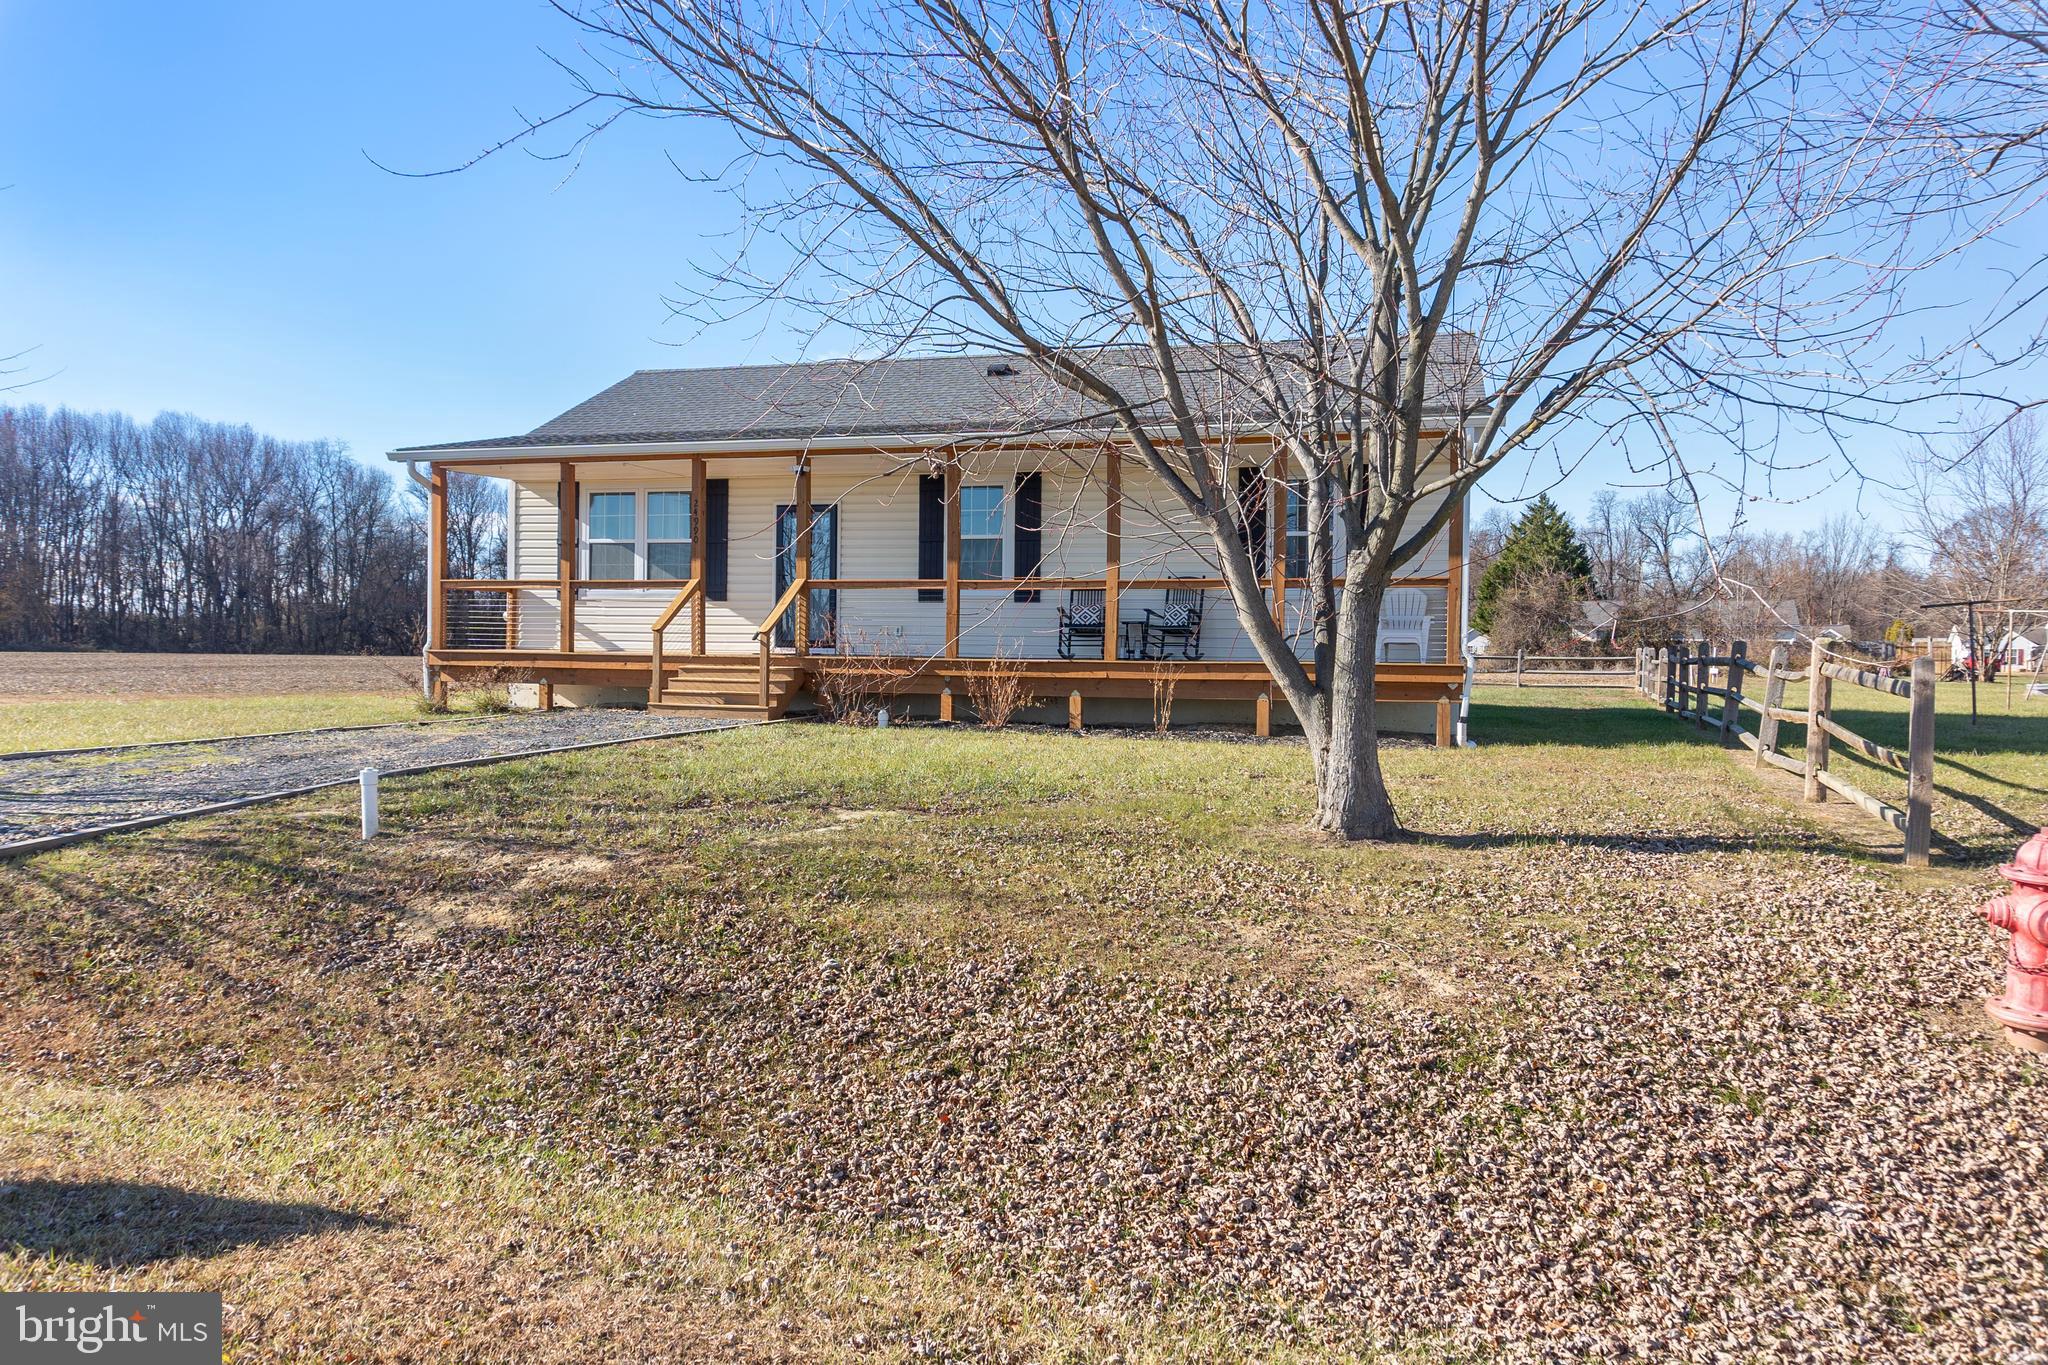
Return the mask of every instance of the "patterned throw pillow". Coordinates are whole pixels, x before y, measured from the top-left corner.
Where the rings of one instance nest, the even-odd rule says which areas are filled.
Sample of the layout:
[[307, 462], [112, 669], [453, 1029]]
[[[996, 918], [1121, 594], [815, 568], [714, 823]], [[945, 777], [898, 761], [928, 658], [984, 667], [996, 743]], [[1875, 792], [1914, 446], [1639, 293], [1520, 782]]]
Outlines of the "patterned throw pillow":
[[1084, 603], [1074, 606], [1069, 613], [1070, 624], [1077, 626], [1100, 626], [1104, 619], [1104, 607], [1101, 603], [1089, 604]]
[[1189, 625], [1191, 618], [1191, 608], [1186, 604], [1167, 605], [1162, 614], [1164, 625], [1169, 628], [1183, 628]]

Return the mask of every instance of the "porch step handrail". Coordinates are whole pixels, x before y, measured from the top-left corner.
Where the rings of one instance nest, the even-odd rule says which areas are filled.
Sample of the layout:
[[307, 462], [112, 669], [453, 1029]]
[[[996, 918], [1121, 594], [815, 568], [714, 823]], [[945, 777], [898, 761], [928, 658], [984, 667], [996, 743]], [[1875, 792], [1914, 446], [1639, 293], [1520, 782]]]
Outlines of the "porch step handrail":
[[665, 631], [680, 612], [703, 588], [702, 577], [692, 577], [684, 585], [655, 620], [651, 629], [651, 665], [649, 703], [660, 703], [663, 688]]
[[797, 601], [811, 586], [809, 575], [798, 575], [768, 612], [760, 628], [755, 631], [753, 637], [757, 644], [759, 653], [759, 672], [758, 703], [764, 708], [770, 706], [771, 666], [771, 636], [778, 623]]

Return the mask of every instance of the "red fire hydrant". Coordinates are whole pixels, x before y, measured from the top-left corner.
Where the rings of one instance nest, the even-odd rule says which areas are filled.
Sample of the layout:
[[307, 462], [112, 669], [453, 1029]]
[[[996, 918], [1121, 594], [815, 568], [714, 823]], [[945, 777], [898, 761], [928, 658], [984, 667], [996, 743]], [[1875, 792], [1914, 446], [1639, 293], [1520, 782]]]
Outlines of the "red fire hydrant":
[[2022, 846], [2014, 861], [1998, 869], [2013, 885], [2013, 892], [1990, 899], [1978, 911], [1990, 924], [2011, 932], [2004, 996], [1987, 998], [1985, 1010], [2005, 1027], [2007, 1037], [2016, 1047], [2048, 1055], [2048, 830], [2042, 830]]

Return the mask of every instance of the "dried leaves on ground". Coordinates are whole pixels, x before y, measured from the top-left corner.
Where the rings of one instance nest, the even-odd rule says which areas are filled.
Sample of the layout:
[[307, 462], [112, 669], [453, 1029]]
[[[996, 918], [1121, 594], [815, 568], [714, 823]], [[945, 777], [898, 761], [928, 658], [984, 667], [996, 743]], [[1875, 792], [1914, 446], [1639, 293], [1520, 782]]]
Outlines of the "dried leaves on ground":
[[[1970, 906], [1990, 889], [1969, 871], [1911, 879], [1838, 846], [1710, 748], [1695, 757], [1600, 748], [1391, 755], [1417, 843], [1349, 851], [1301, 840], [1284, 821], [1301, 757], [1293, 748], [788, 728], [720, 740], [721, 759], [633, 750], [424, 785], [399, 839], [364, 852], [333, 842], [340, 814], [136, 841], [95, 859], [44, 859], [7, 876], [0, 969], [20, 1004], [0, 1025], [0, 1056], [17, 1076], [127, 1095], [231, 1095], [360, 1146], [417, 1142], [590, 1199], [645, 1199], [745, 1229], [736, 1259], [668, 1247], [619, 1281], [618, 1311], [652, 1321], [667, 1285], [705, 1353], [860, 1358], [1330, 1357], [1384, 1351], [1415, 1359], [2038, 1359], [2048, 1331], [2043, 1067], [2005, 1051], [1978, 1010], [2004, 959]], [[449, 1302], [488, 1293], [532, 1279], [471, 1265], [444, 1290]], [[256, 1316], [244, 1344], [258, 1358], [309, 1337]], [[794, 1283], [762, 1241], [809, 1248], [812, 1277]], [[579, 1208], [596, 1242], [650, 1235]], [[617, 1334], [583, 1337], [584, 1358], [628, 1358]], [[588, 1275], [591, 1253], [555, 1249], [556, 1277]], [[944, 1264], [912, 1301], [902, 1266]], [[248, 1269], [232, 1292], [261, 1303], [271, 1291]], [[401, 1234], [368, 1226], [320, 1236], [373, 1241]], [[477, 1336], [459, 1354], [505, 1359]]]

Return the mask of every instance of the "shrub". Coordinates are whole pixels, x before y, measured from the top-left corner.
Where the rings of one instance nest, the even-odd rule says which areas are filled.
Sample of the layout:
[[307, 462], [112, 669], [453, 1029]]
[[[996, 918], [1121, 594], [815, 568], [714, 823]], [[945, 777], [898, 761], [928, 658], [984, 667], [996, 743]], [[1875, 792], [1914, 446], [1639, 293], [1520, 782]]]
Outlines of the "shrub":
[[815, 690], [821, 712], [832, 722], [851, 725], [872, 725], [882, 707], [897, 695], [917, 670], [901, 661], [901, 627], [892, 631], [878, 634], [855, 631], [841, 643], [838, 664], [820, 675]]
[[995, 728], [1005, 727], [1017, 712], [1036, 703], [1039, 699], [1032, 693], [1019, 656], [1001, 648], [984, 666], [966, 675], [965, 684], [969, 705], [985, 727]]

